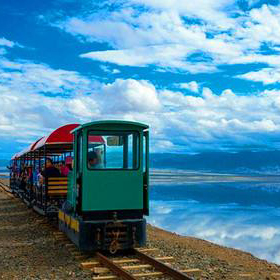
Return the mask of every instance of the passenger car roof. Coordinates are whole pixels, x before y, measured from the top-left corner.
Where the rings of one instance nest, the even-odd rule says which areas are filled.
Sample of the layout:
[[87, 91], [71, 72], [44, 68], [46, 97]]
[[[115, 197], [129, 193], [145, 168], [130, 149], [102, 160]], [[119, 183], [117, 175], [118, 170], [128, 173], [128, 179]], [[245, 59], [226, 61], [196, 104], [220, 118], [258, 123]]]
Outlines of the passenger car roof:
[[73, 141], [74, 139], [72, 134], [71, 133], [72, 130], [79, 126], [79, 124], [68, 124], [63, 126], [62, 126], [53, 131], [47, 136], [43, 137], [35, 146], [33, 149], [34, 150], [35, 150], [47, 144], [64, 144], [73, 143]]

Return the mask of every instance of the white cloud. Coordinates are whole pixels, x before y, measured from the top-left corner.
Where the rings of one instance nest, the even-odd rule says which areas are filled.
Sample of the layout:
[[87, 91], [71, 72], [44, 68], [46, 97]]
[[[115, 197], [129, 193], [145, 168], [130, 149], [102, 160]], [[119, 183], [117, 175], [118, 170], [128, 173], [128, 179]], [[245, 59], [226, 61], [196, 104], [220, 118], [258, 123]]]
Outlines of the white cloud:
[[204, 99], [200, 97], [196, 97], [185, 95], [180, 92], [175, 92], [168, 90], [163, 90], [165, 91], [161, 91], [160, 95], [162, 104], [165, 105], [166, 108], [170, 107], [171, 108], [181, 108], [190, 106], [191, 107], [200, 107], [205, 105], [205, 103]]
[[73, 113], [76, 117], [83, 119], [88, 119], [101, 116], [100, 115], [100, 113], [98, 103], [90, 96], [78, 96], [72, 99], [68, 100], [67, 100], [66, 104], [68, 104], [68, 109], [69, 113]]
[[145, 81], [127, 80], [117, 80], [113, 83], [109, 84], [101, 84], [81, 75], [75, 71], [58, 70], [52, 69], [48, 65], [31, 63], [31, 61], [10, 61], [6, 59], [0, 59], [0, 98], [1, 102], [0, 123], [0, 136], [5, 137], [9, 137], [12, 135], [20, 141], [29, 141], [42, 135], [48, 131], [66, 123], [73, 122], [85, 123], [94, 119], [119, 118], [124, 119], [130, 112], [135, 115], [138, 113], [143, 115], [147, 112], [159, 111], [161, 107], [155, 87], [151, 84]]
[[[73, 122], [83, 123], [95, 119], [126, 119], [147, 123], [151, 126], [153, 151], [183, 151], [190, 150], [195, 151], [208, 148], [223, 149], [246, 145], [270, 145], [275, 148], [279, 146], [277, 138], [280, 134], [280, 91], [269, 91], [253, 96], [238, 96], [228, 88], [220, 96], [207, 87], [201, 88], [196, 81], [181, 84], [180, 86], [200, 94], [196, 96], [189, 96], [180, 91], [173, 91], [165, 89], [158, 89], [151, 83], [147, 81], [131, 79], [118, 79], [109, 83], [99, 83], [76, 72], [59, 69], [53, 69], [47, 65], [35, 63], [28, 61], [11, 61], [2, 57], [0, 61], [0, 98], [1, 102], [0, 123], [0, 136], [5, 137], [12, 135], [20, 140], [29, 140], [45, 134], [45, 132], [66, 123]], [[106, 71], [113, 71], [113, 67], [102, 69]]]
[[66, 94], [73, 93], [73, 90], [77, 88], [77, 91], [84, 90], [82, 91], [90, 90], [90, 80], [73, 71], [68, 71], [59, 69], [57, 70], [53, 69], [46, 65], [33, 63], [29, 61], [21, 61], [15, 62], [4, 59], [0, 59], [0, 81], [1, 85], [9, 87], [12, 90], [17, 90], [30, 92], [37, 93], [39, 92], [51, 94]]
[[29, 61], [11, 61], [4, 58], [0, 58], [0, 100], [1, 105], [0, 120], [0, 136], [5, 137], [15, 137], [19, 141], [29, 141], [42, 135], [46, 134], [47, 131], [66, 123], [77, 121], [85, 122], [96, 116], [99, 112], [94, 100], [86, 95], [90, 94], [94, 86], [98, 88], [98, 83], [91, 80], [73, 71], [68, 71], [60, 69], [56, 70], [44, 64], [40, 64]]
[[276, 68], [279, 68], [280, 66], [280, 56], [278, 55], [265, 55], [257, 53], [256, 53], [249, 52], [245, 54], [238, 57], [233, 57], [230, 59], [229, 59], [227, 63], [230, 64], [241, 64], [260, 63], [267, 64], [272, 66]]
[[26, 140], [35, 139], [45, 134], [49, 131], [66, 123], [77, 122], [86, 122], [99, 115], [99, 112], [95, 102], [92, 98], [79, 96], [69, 99], [58, 97], [54, 98], [41, 95], [37, 93], [32, 93], [27, 91], [26, 90], [24, 96], [21, 91], [12, 90], [7, 87], [1, 87], [0, 90], [1, 103], [0, 124], [0, 137], [12, 137], [18, 140]]
[[280, 27], [280, 6], [272, 6], [264, 5], [260, 8], [251, 10], [249, 14], [244, 23], [244, 27], [240, 26], [236, 30], [236, 36], [240, 39], [244, 40], [244, 42], [252, 46], [259, 46], [262, 42], [266, 42], [272, 44], [280, 44], [280, 36], [278, 31]]
[[122, 72], [118, 69], [113, 69], [112, 72], [114, 74], [118, 74]]
[[112, 74], [118, 74], [122, 72], [118, 69], [113, 69], [110, 67], [105, 65], [101, 65], [100, 67], [104, 72]]
[[4, 38], [0, 38], [0, 46], [9, 47], [11, 48], [15, 46], [15, 43], [11, 41]]
[[280, 83], [280, 66], [279, 69], [271, 68], [265, 68], [259, 71], [253, 72], [249, 72], [245, 74], [236, 76], [239, 78], [245, 79], [258, 82], [259, 81], [263, 83], [264, 84], [269, 84]]
[[20, 48], [24, 48], [24, 46], [16, 42], [11, 41], [3, 37], [1, 38], [0, 39], [0, 45], [1, 47], [10, 48], [18, 47]]
[[199, 86], [197, 82], [196, 81], [192, 81], [188, 83], [183, 83], [179, 84], [180, 88], [189, 90], [193, 92], [198, 93], [199, 91]]
[[122, 72], [118, 69], [113, 69], [112, 72], [114, 74], [118, 74]]
[[161, 68], [178, 69], [184, 70], [188, 71], [192, 73], [205, 72], [212, 72], [216, 71], [216, 67], [207, 62], [195, 63], [189, 62], [184, 59], [187, 54], [191, 54], [193, 51], [188, 47], [181, 45], [166, 45], [162, 46], [141, 47], [133, 49], [121, 50], [97, 51], [92, 52], [80, 55], [83, 58], [90, 58], [90, 59], [113, 63], [121, 65], [142, 67], [150, 65], [156, 65]]
[[178, 150], [178, 146], [177, 148], [172, 142], [172, 140], [154, 140], [152, 143], [152, 147], [150, 148], [151, 152], [170, 152]]
[[112, 113], [119, 114], [123, 114], [133, 112], [156, 112], [161, 109], [161, 105], [159, 101], [157, 91], [153, 85], [145, 81], [138, 81], [131, 79], [126, 80], [118, 79], [113, 83], [101, 86], [102, 93], [98, 97], [102, 106], [104, 114]]
[[[83, 57], [121, 65], [146, 67], [153, 64], [161, 71], [187, 71], [193, 73], [218, 71], [220, 65], [244, 63], [265, 63], [279, 71], [280, 67], [280, 55], [274, 54], [262, 55], [262, 45], [267, 44], [272, 49], [276, 50], [280, 42], [280, 36], [278, 31], [280, 27], [280, 7], [267, 5], [244, 12], [238, 6], [236, 1], [217, 0], [200, 0], [195, 2], [175, 0], [160, 1], [156, 0], [133, 0], [120, 2], [120, 6], [115, 11], [98, 14], [82, 15], [69, 18], [54, 25], [74, 35], [87, 40], [107, 43], [114, 48], [106, 51], [93, 51], [80, 55]], [[202, 57], [198, 60], [193, 60], [189, 57], [195, 53], [200, 53]], [[256, 1], [250, 1], [249, 7], [253, 7]], [[145, 9], [140, 10], [138, 5], [142, 5]], [[114, 3], [108, 0], [107, 4]]]
[[145, 5], [147, 7], [155, 8], [156, 9], [168, 11], [173, 10], [184, 16], [187, 15], [194, 18], [198, 18], [210, 23], [217, 25], [220, 28], [228, 28], [234, 26], [234, 21], [227, 15], [226, 8], [232, 7], [230, 6], [236, 2], [233, 0], [200, 0], [193, 2], [189, 1], [173, 0], [159, 1], [161, 0], [132, 0], [132, 2]]
[[[195, 72], [211, 72], [217, 68], [211, 63], [203, 62], [193, 63], [187, 60], [187, 56], [197, 51], [201, 51], [215, 55], [233, 56], [235, 57], [241, 54], [241, 50], [239, 46], [231, 42], [227, 42], [220, 38], [215, 39], [207, 38], [205, 27], [201, 25], [195, 24], [189, 25], [185, 23], [183, 19], [176, 10], [162, 10], [139, 13], [132, 9], [125, 9], [110, 14], [105, 18], [99, 18], [96, 14], [86, 18], [71, 18], [56, 25], [68, 32], [77, 35], [81, 35], [90, 41], [106, 42], [113, 46], [116, 50], [99, 51], [89, 52], [80, 56], [122, 65], [135, 66], [146, 66], [151, 64], [172, 69], [180, 69]], [[114, 32], [117, 28], [118, 32]], [[177, 5], [180, 2], [176, 1]]]

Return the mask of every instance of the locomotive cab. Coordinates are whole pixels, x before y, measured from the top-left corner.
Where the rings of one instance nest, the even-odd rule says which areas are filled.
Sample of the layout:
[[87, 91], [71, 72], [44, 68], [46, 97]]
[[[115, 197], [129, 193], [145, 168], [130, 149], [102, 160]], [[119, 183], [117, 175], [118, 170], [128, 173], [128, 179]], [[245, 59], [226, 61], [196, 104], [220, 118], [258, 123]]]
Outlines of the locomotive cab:
[[144, 245], [146, 240], [146, 223], [144, 215], [148, 215], [149, 210], [148, 203], [148, 157], [149, 153], [148, 126], [140, 123], [121, 121], [100, 121], [86, 124], [78, 127], [72, 131], [74, 135], [74, 165], [73, 172], [69, 174], [67, 199], [59, 213], [59, 226], [80, 249], [86, 251], [101, 250], [108, 250], [113, 253], [119, 249], [126, 249]]

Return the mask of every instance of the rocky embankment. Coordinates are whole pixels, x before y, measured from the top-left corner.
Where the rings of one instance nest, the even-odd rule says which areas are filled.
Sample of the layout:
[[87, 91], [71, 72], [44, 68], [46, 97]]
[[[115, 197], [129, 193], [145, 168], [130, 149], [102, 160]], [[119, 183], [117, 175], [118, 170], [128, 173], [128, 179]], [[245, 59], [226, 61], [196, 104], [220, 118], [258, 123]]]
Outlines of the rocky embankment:
[[[0, 279], [92, 279], [93, 275], [92, 272], [80, 269], [80, 263], [72, 256], [64, 245], [56, 241], [53, 234], [53, 226], [46, 224], [42, 224], [40, 217], [19, 200], [9, 197], [0, 190]], [[148, 247], [159, 248], [161, 255], [172, 256], [175, 258], [174, 266], [181, 269], [187, 269], [196, 268], [202, 271], [200, 279], [280, 279], [280, 266], [258, 259], [247, 253], [229, 248], [222, 247], [206, 241], [194, 238], [180, 236], [148, 225], [147, 229], [148, 235]]]

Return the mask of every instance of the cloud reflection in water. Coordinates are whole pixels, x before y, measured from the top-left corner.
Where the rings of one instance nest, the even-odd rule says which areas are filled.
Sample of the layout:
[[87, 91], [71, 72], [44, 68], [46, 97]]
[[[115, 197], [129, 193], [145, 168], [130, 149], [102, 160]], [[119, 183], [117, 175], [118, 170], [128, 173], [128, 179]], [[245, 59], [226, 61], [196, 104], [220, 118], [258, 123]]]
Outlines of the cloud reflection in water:
[[280, 264], [280, 184], [262, 183], [222, 183], [182, 184], [162, 185], [158, 184], [151, 187], [151, 212], [148, 220], [151, 224], [182, 235], [192, 236], [211, 241], [218, 244], [243, 250], [251, 253], [260, 258]]

